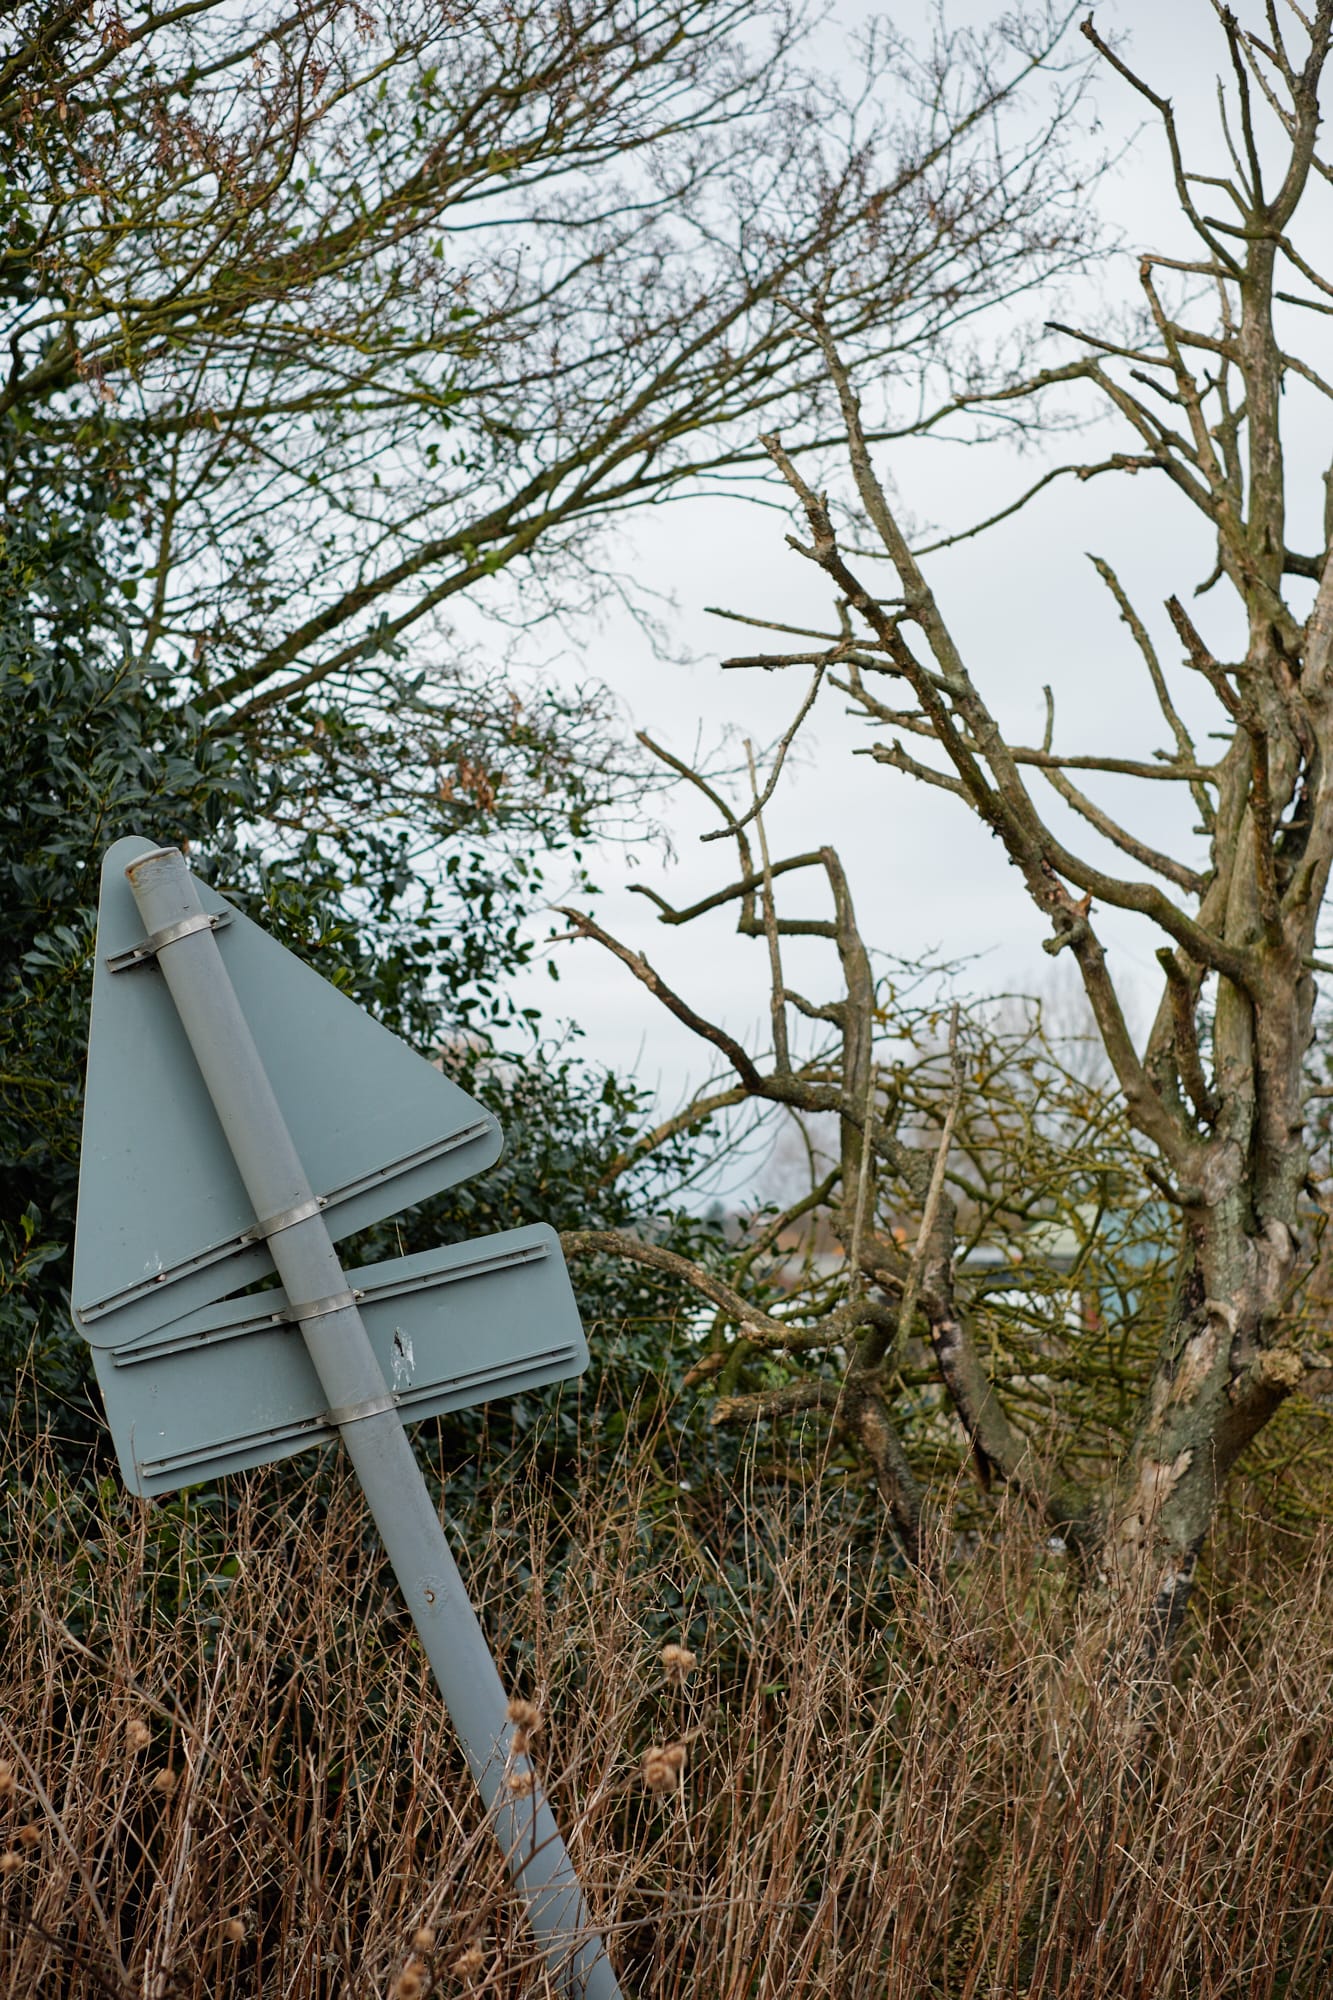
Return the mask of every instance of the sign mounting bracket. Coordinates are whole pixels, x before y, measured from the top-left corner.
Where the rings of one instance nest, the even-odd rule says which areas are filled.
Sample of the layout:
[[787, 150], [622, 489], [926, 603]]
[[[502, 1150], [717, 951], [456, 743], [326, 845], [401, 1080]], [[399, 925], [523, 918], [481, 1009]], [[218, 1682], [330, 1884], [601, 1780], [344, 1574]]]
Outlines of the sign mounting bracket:
[[116, 973], [132, 969], [150, 962], [167, 946], [198, 931], [206, 929], [216, 931], [231, 922], [230, 912], [202, 912], [179, 922], [166, 926], [125, 951], [109, 956], [106, 962], [110, 972]]

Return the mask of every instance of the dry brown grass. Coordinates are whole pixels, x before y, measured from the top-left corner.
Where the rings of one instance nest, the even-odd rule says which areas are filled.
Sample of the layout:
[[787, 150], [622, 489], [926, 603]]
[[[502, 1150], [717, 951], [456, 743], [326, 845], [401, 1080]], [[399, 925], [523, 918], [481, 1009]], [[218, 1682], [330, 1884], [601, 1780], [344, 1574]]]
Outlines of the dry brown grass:
[[[1146, 1731], [1126, 1717], [1124, 1697], [1069, 1665], [1072, 1634], [1059, 1563], [1014, 1519], [931, 1590], [903, 1579], [820, 1491], [755, 1478], [744, 1493], [680, 1494], [645, 1451], [637, 1468], [571, 1497], [552, 1491], [530, 1466], [494, 1480], [490, 1530], [471, 1529], [463, 1555], [515, 1693], [541, 1712], [534, 1745], [629, 1992], [642, 2000], [1230, 2000], [1332, 1993], [1333, 1549], [1319, 1542], [1259, 1618], [1232, 1575], [1225, 1614], [1199, 1619], [1188, 1667]], [[331, 1468], [305, 1489], [266, 1477], [236, 1483], [225, 1525], [193, 1504], [141, 1509], [106, 1487], [81, 1496], [31, 1447], [9, 1464], [0, 1754], [0, 1994], [24, 2000], [295, 2000], [467, 1993], [505, 2000], [545, 1993], [405, 1617], [369, 1540], [358, 1493]]]

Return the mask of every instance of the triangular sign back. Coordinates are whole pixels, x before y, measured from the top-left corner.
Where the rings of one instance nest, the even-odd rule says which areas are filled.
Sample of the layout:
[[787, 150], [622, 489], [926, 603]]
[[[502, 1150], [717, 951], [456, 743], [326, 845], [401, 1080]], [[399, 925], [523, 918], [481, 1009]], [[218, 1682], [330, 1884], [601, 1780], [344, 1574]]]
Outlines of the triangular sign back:
[[[118, 972], [108, 964], [141, 943], [144, 931], [124, 871], [155, 843], [131, 837], [114, 843], [104, 858], [99, 909], [72, 1293], [75, 1322], [94, 1346], [118, 1346], [272, 1273], [273, 1265], [244, 1189], [164, 981], [151, 960]], [[503, 1140], [497, 1120], [480, 1104], [200, 881], [197, 888], [205, 912], [227, 917], [214, 935], [310, 1181], [323, 1201], [330, 1234], [339, 1239], [481, 1172], [498, 1158]]]

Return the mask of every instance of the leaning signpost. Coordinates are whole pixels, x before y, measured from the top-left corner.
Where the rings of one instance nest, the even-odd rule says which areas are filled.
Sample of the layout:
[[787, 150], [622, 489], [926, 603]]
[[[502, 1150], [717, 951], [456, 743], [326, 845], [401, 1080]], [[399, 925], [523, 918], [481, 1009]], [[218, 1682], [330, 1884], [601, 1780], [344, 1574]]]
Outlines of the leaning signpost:
[[179, 851], [125, 838], [107, 851], [102, 876], [73, 1280], [74, 1322], [90, 1344], [125, 1482], [145, 1496], [282, 1458], [341, 1434], [557, 1989], [571, 2000], [619, 2000], [620, 1989], [552, 1816], [508, 1718], [506, 1696], [404, 1428], [404, 1422], [578, 1374], [588, 1353], [557, 1237], [541, 1226], [345, 1272], [335, 1240], [478, 1173], [499, 1156], [501, 1131], [485, 1109], [192, 875]]

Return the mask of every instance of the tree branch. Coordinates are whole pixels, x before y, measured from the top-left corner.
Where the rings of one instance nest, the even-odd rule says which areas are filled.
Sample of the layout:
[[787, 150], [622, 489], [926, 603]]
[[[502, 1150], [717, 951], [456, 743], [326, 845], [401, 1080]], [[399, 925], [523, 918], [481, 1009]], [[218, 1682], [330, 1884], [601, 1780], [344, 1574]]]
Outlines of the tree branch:
[[[706, 843], [726, 838], [753, 821], [759, 832], [761, 850], [765, 848], [762, 829], [762, 811], [774, 794], [787, 754], [798, 730], [813, 706], [821, 686], [825, 668], [821, 663], [816, 669], [810, 688], [795, 717], [779, 742], [771, 774], [761, 794], [755, 788], [753, 758], [750, 752], [750, 769], [753, 803], [731, 826], [715, 829], [703, 834], [700, 839]], [[771, 873], [765, 852], [764, 866], [765, 878]]]
[[753, 803], [752, 814], [761, 851], [763, 893], [762, 897], [763, 927], [769, 951], [771, 983], [770, 1012], [773, 1027], [775, 1067], [779, 1076], [791, 1072], [778, 926], [773, 893], [773, 880], [756, 778], [752, 746], [747, 737], [745, 747]]
[[1174, 1030], [1174, 1042], [1179, 1072], [1199, 1121], [1210, 1128], [1214, 1125], [1221, 1109], [1220, 1102], [1209, 1088], [1203, 1071], [1195, 1024], [1195, 1009], [1197, 998], [1197, 983], [1182, 966], [1176, 953], [1162, 947], [1156, 954], [1167, 980]]
[[709, 1420], [712, 1425], [747, 1424], [787, 1417], [804, 1411], [817, 1409], [834, 1410], [838, 1406], [841, 1392], [837, 1382], [823, 1380], [794, 1382], [782, 1388], [758, 1394], [721, 1396], [714, 1401]]
[[[688, 923], [698, 916], [740, 898], [751, 900], [763, 884], [763, 872], [751, 872], [737, 882], [704, 898], [683, 910], [674, 909], [658, 892], [643, 884], [630, 884], [630, 892], [645, 896], [658, 906], [660, 923], [674, 926]], [[789, 872], [821, 864], [822, 858], [818, 851], [772, 863], [770, 872], [774, 879]]]
[[[1164, 673], [1149, 634], [1130, 601], [1111, 565], [1099, 556], [1090, 554], [1089, 559], [1114, 598], [1122, 620], [1126, 624], [1145, 663], [1161, 711], [1171, 731], [1180, 763], [1197, 767], [1198, 760], [1194, 742], [1171, 698]], [[1201, 780], [1196, 779], [1191, 782], [1192, 795], [1206, 829], [1213, 825], [1213, 805]]]
[[626, 964], [633, 974], [676, 1018], [723, 1053], [748, 1089], [759, 1094], [764, 1090], [764, 1082], [753, 1061], [741, 1045], [722, 1028], [704, 1019], [666, 984], [644, 958], [619, 942], [588, 916], [568, 906], [557, 906], [558, 910], [574, 924], [579, 935], [593, 939]]
[[1045, 766], [1043, 774], [1056, 792], [1066, 803], [1109, 841], [1132, 859], [1166, 879], [1189, 895], [1200, 898], [1206, 886], [1206, 879], [1190, 868], [1142, 841], [1120, 825], [1092, 801], [1068, 779], [1058, 767]]
[[561, 1243], [566, 1256], [572, 1259], [597, 1255], [615, 1256], [677, 1278], [726, 1314], [753, 1346], [775, 1351], [827, 1347], [837, 1336], [821, 1328], [792, 1327], [755, 1307], [731, 1286], [689, 1258], [620, 1230], [576, 1230], [561, 1232]]

